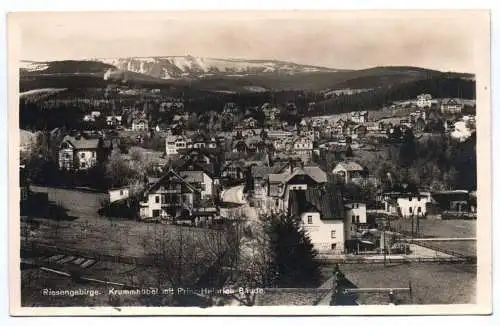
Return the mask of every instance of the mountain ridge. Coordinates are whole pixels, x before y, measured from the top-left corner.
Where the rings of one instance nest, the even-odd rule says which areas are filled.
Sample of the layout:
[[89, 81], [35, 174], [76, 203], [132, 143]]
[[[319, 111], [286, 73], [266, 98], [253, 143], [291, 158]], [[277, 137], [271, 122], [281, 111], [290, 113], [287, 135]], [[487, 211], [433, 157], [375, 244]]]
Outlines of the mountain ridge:
[[104, 87], [115, 84], [125, 86], [153, 88], [186, 87], [199, 89], [205, 91], [228, 92], [251, 92], [287, 90], [327, 91], [341, 89], [371, 89], [440, 76], [444, 78], [455, 77], [472, 79], [474, 75], [463, 73], [451, 73], [411, 66], [382, 66], [356, 70], [346, 70], [299, 64], [276, 60], [217, 59], [188, 56], [165, 56], [161, 57], [141, 57], [74, 60], [44, 61], [25, 60], [21, 62], [20, 75], [20, 86], [22, 90], [51, 87]]

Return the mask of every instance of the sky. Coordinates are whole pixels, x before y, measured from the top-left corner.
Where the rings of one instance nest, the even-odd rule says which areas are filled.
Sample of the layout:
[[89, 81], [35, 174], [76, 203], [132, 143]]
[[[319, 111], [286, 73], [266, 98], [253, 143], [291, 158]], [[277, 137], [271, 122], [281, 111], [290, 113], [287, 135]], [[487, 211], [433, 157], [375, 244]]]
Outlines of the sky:
[[42, 61], [67, 59], [166, 56], [180, 56], [187, 55], [216, 58], [273, 59], [312, 65], [343, 69], [359, 69], [376, 66], [416, 66], [446, 71], [473, 72], [484, 48], [485, 40], [489, 39], [489, 17], [486, 12], [448, 11], [357, 11], [325, 12], [201, 12], [85, 13], [49, 13], [15, 14], [10, 16], [11, 22], [20, 29], [20, 57], [24, 60]]

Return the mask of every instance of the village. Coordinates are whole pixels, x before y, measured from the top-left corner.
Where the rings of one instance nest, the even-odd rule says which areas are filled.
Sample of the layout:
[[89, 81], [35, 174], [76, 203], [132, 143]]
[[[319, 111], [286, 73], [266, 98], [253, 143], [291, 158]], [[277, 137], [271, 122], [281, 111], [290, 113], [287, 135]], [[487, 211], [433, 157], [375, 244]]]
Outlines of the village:
[[[128, 229], [127, 234], [172, 226], [178, 230], [221, 230], [235, 223], [246, 225], [258, 224], [272, 216], [287, 216], [293, 218], [307, 235], [317, 255], [315, 259], [325, 264], [373, 263], [422, 262], [475, 263], [475, 230], [473, 226], [462, 235], [455, 231], [455, 222], [460, 225], [476, 219], [477, 202], [475, 184], [461, 180], [459, 167], [448, 167], [461, 160], [457, 153], [469, 142], [475, 143], [475, 101], [456, 98], [434, 98], [429, 94], [422, 94], [415, 98], [397, 102], [378, 110], [362, 110], [322, 116], [299, 114], [294, 102], [281, 107], [268, 103], [243, 109], [229, 102], [218, 112], [207, 111], [195, 115], [184, 110], [183, 99], [173, 98], [157, 104], [157, 115], [168, 115], [169, 119], [156, 119], [147, 103], [140, 107], [99, 109], [98, 103], [81, 114], [80, 129], [55, 128], [45, 134], [21, 134], [21, 216], [38, 216], [43, 211], [54, 213], [40, 202], [40, 195], [64, 210], [79, 210], [77, 199], [66, 199], [64, 193], [81, 192], [89, 196], [100, 193], [95, 206], [78, 219], [93, 222], [96, 229], [101, 229], [108, 218]], [[418, 159], [435, 145], [452, 155], [442, 166], [425, 165]], [[44, 231], [33, 229], [22, 238], [27, 243], [50, 243]], [[33, 152], [45, 157], [42, 173], [34, 174]], [[74, 234], [58, 235], [53, 246], [67, 246]], [[67, 264], [79, 257], [77, 253], [59, 256]], [[133, 250], [121, 248], [120, 255]], [[71, 231], [70, 220], [63, 222]], [[107, 240], [103, 240], [102, 245], [105, 253]], [[97, 186], [94, 181], [107, 180]]]

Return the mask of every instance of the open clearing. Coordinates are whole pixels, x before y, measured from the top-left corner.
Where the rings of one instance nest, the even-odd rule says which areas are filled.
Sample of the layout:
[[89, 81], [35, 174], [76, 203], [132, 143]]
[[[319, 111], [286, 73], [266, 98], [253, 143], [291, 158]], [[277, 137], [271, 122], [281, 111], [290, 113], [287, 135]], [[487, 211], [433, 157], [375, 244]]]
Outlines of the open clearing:
[[[385, 266], [382, 264], [347, 264], [339, 266], [341, 270], [352, 283], [358, 288], [403, 287], [408, 287], [410, 280], [413, 288], [413, 304], [460, 304], [475, 303], [477, 271], [476, 265], [460, 264], [400, 264], [389, 266]], [[360, 296], [360, 304], [385, 304], [389, 301], [386, 295], [381, 296], [379, 295], [374, 298], [373, 296]], [[334, 267], [326, 267], [326, 273], [332, 273]], [[371, 301], [376, 299], [378, 302]]]
[[[476, 237], [476, 220], [433, 220], [419, 219], [419, 234], [414, 237], [421, 238], [472, 238]], [[430, 241], [426, 243], [422, 242], [433, 247], [445, 250], [450, 250], [460, 255], [473, 256], [477, 255], [476, 246], [476, 241]], [[403, 231], [409, 234], [412, 228], [412, 223], [410, 219], [398, 219], [400, 220], [391, 221], [391, 227], [394, 231], [399, 232]]]
[[[419, 219], [419, 226], [420, 230], [419, 237], [424, 238], [472, 238], [476, 236], [476, 220], [435, 220]], [[411, 232], [412, 223], [411, 219], [399, 219], [397, 220], [391, 221], [391, 227], [396, 231], [404, 231]]]
[[[160, 250], [171, 250], [182, 242], [183, 247], [189, 247], [191, 251], [205, 252], [209, 249], [215, 252], [222, 248], [215, 248], [219, 243], [223, 232], [215, 230], [172, 225], [156, 224], [113, 218], [109, 218], [98, 216], [97, 211], [106, 195], [101, 193], [95, 193], [63, 189], [32, 187], [33, 191], [48, 192], [50, 200], [63, 205], [68, 211], [68, 215], [78, 218], [72, 221], [64, 220], [57, 221], [45, 218], [41, 216], [34, 219], [40, 225], [32, 229], [28, 240], [62, 248], [71, 248], [80, 250], [105, 254], [132, 257], [142, 257], [156, 253]], [[27, 227], [27, 223], [22, 223], [22, 227]]]

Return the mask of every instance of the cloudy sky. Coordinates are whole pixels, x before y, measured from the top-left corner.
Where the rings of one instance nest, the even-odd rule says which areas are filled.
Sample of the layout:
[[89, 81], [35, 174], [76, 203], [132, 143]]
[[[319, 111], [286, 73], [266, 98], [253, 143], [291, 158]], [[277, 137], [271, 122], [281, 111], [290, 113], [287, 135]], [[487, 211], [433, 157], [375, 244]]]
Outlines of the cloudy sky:
[[449, 71], [474, 72], [475, 66], [489, 34], [489, 22], [486, 12], [446, 11], [414, 11], [384, 12], [380, 11], [364, 12], [353, 11], [347, 12], [271, 13], [267, 12], [241, 13], [134, 13], [81, 13], [25, 14], [9, 17], [20, 27], [21, 35], [20, 57], [25, 60], [49, 60], [112, 57], [188, 55], [217, 58], [274, 59], [335, 68], [355, 69], [385, 65], [410, 65]]

